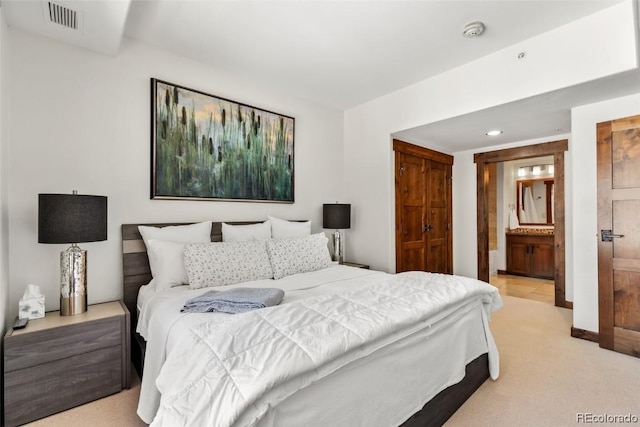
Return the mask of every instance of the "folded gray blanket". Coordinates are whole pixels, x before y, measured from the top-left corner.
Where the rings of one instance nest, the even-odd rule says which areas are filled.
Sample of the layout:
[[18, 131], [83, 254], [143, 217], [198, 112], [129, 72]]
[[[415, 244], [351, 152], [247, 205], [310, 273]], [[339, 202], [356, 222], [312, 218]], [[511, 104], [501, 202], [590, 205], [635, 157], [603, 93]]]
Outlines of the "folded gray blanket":
[[180, 312], [188, 312], [200, 313], [211, 312], [220, 312], [234, 314], [258, 309], [270, 306], [278, 305], [282, 300], [284, 296], [284, 291], [277, 288], [244, 288], [240, 287], [222, 291], [212, 290], [187, 301]]

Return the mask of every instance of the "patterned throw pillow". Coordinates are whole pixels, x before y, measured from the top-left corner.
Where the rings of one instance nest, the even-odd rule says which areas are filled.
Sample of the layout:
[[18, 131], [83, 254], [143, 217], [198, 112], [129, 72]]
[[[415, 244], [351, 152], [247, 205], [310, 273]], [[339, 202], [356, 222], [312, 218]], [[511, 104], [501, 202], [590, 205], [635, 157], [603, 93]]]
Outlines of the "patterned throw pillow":
[[184, 250], [184, 264], [188, 275], [190, 288], [195, 289], [216, 286], [224, 286], [253, 280], [270, 279], [273, 275], [266, 248], [266, 241], [245, 241], [243, 242], [223, 242], [186, 244]]
[[279, 279], [291, 275], [299, 273], [314, 271], [325, 268], [330, 264], [331, 259], [327, 245], [328, 240], [324, 233], [319, 233], [304, 237], [272, 240], [267, 242], [267, 249], [273, 272], [274, 279]]

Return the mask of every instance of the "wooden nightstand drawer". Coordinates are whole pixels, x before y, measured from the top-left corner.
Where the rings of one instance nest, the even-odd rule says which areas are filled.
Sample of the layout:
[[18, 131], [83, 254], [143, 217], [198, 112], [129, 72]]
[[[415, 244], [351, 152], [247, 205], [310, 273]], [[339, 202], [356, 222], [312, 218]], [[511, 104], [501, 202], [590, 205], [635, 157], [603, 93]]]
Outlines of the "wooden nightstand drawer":
[[64, 327], [60, 327], [18, 336], [9, 336], [5, 338], [5, 372], [11, 371], [54, 361], [62, 358], [122, 344], [121, 343], [120, 318], [114, 317]]
[[4, 336], [4, 398], [5, 426], [13, 426], [23, 424], [94, 400], [115, 393], [130, 385], [130, 335], [130, 323], [129, 312], [120, 301], [88, 306], [87, 312], [72, 316], [62, 316], [57, 312], [47, 312], [44, 318], [31, 320], [25, 329], [11, 330]]
[[70, 357], [32, 367], [11, 372], [5, 375], [5, 406], [10, 409], [5, 416], [5, 425], [17, 425], [80, 405], [120, 391], [122, 387], [121, 380], [122, 365], [121, 360], [121, 346], [116, 346]]

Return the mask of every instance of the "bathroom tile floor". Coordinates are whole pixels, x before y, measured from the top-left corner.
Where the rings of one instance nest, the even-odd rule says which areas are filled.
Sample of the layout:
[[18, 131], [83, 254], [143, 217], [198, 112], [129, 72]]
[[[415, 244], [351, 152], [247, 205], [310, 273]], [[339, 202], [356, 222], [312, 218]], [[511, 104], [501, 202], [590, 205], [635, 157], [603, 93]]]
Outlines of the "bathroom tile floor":
[[499, 274], [490, 277], [490, 283], [498, 288], [501, 294], [545, 302], [553, 305], [555, 288], [553, 280], [542, 279], [510, 275]]

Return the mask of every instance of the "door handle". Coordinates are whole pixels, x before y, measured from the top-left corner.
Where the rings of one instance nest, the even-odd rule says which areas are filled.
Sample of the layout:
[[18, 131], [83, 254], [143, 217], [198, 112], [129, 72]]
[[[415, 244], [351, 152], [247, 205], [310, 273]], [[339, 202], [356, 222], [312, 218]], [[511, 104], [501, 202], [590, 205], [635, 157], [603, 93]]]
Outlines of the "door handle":
[[423, 225], [423, 232], [429, 231], [433, 229], [433, 226], [430, 224], [426, 224], [428, 225]]
[[621, 238], [625, 236], [621, 234], [614, 234], [613, 235], [612, 230], [601, 230], [601, 240], [604, 242], [610, 242], [615, 238]]

